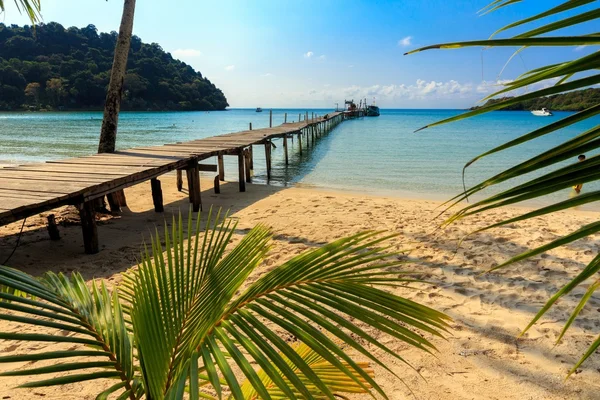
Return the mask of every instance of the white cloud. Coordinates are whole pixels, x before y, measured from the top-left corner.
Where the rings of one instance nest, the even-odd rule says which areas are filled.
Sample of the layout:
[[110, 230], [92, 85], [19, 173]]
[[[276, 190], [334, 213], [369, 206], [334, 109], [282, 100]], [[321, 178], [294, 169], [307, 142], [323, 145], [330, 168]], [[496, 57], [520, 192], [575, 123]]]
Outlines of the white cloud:
[[324, 55], [322, 55], [320, 56], [319, 57], [320, 60], [325, 60], [326, 58], [326, 56]]
[[310, 58], [315, 54], [311, 51], [307, 51], [309, 52], [304, 53], [304, 58]]
[[584, 49], [584, 48], [588, 46], [585, 45], [582, 45], [575, 47], [574, 51], [580, 51]]
[[173, 56], [177, 58], [182, 58], [198, 57], [202, 55], [201, 51], [200, 51], [196, 49], [177, 49], [172, 52]]
[[271, 73], [266, 73], [261, 75], [263, 77], [269, 77], [274, 75]]
[[401, 39], [398, 42], [398, 46], [403, 47], [411, 46], [413, 37], [412, 36], [408, 36]]
[[235, 65], [229, 65], [225, 67], [225, 70], [228, 71], [233, 71], [235, 69]]
[[313, 95], [319, 93], [315, 90], [313, 89], [309, 91], [309, 95]]

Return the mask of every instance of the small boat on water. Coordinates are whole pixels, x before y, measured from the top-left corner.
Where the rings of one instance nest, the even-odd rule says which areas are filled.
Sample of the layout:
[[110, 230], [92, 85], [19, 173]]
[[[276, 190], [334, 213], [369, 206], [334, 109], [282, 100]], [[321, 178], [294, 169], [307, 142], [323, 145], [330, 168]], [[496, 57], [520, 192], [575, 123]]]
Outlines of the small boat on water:
[[367, 108], [366, 112], [366, 116], [373, 117], [375, 117], [380, 115], [380, 110], [378, 106], [374, 105], [369, 105]]
[[551, 116], [553, 115], [551, 111], [546, 108], [542, 108], [541, 110], [532, 110], [531, 113], [535, 116]]
[[256, 110], [256, 112], [262, 112], [263, 111], [261, 107], [257, 107]]

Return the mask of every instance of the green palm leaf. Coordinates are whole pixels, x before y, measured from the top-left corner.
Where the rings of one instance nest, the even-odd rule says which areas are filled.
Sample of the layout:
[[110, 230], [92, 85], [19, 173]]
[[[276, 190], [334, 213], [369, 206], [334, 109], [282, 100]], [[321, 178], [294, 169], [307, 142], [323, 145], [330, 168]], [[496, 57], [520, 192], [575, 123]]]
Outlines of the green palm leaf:
[[[13, 0], [19, 12], [25, 12], [30, 19], [30, 21], [34, 24], [41, 20], [41, 0]], [[0, 0], [0, 12], [5, 12], [4, 0]]]
[[[568, 188], [573, 185], [600, 180], [600, 156], [590, 157], [586, 161], [565, 166], [561, 163], [580, 154], [600, 148], [600, 125], [596, 125], [576, 137], [533, 157], [467, 189], [444, 204], [448, 207], [452, 207], [473, 195], [499, 183], [525, 176], [542, 168], [552, 168], [548, 173], [464, 207], [444, 222], [451, 223], [460, 219], [500, 207], [536, 198]], [[522, 75], [489, 97], [495, 97], [510, 91], [553, 78], [559, 81], [553, 86], [503, 100], [451, 118], [428, 125], [423, 129], [493, 111], [521, 101], [587, 87], [597, 84], [597, 71], [600, 64], [600, 53], [596, 52], [575, 60], [537, 68]], [[575, 45], [577, 41], [596, 44], [600, 36], [596, 33], [574, 37], [549, 37], [540, 35], [589, 22], [600, 17], [600, 10], [596, 8], [527, 31], [511, 38], [445, 44], [425, 47], [410, 53], [435, 48], [455, 48], [471, 46], [552, 46]], [[588, 280], [595, 279], [567, 321], [560, 335], [559, 341], [573, 323], [591, 296], [598, 288], [597, 275], [600, 271], [600, 254], [588, 264], [586, 268], [550, 298], [524, 331], [528, 330], [554, 305], [557, 300]], [[469, 161], [464, 167], [463, 172], [473, 163], [487, 156], [521, 144], [598, 115], [600, 111], [600, 105], [596, 105], [585, 110], [545, 126], [486, 152]], [[600, 194], [596, 190], [499, 222], [475, 232], [480, 231], [599, 201]], [[594, 222], [551, 242], [518, 255], [492, 268], [498, 269], [590, 235], [600, 231], [600, 222]], [[594, 2], [589, 0], [571, 0], [536, 15], [508, 25], [492, 35], [562, 12]], [[600, 338], [594, 342], [569, 374], [579, 367], [600, 345]], [[490, 11], [515, 3], [509, 0], [496, 0], [483, 11]]]
[[[369, 326], [427, 352], [435, 351], [431, 337], [442, 337], [450, 319], [443, 314], [383, 290], [414, 281], [394, 270], [403, 264], [386, 252], [385, 241], [391, 237], [377, 232], [360, 233], [298, 256], [262, 276], [242, 290], [248, 277], [261, 262], [269, 249], [270, 230], [263, 226], [254, 227], [236, 246], [228, 248], [238, 224], [219, 212], [208, 214], [206, 221], [177, 218], [164, 231], [164, 246], [158, 234], [150, 240], [136, 269], [126, 273], [118, 290], [110, 294], [104, 284], [92, 283], [89, 289], [77, 273], [70, 280], [62, 275], [49, 274], [40, 281], [6, 267], [0, 268], [0, 284], [27, 294], [25, 298], [9, 293], [0, 293], [0, 306], [9, 311], [0, 318], [66, 330], [77, 335], [67, 337], [39, 334], [0, 332], [0, 338], [18, 340], [70, 342], [85, 344], [97, 350], [0, 357], [0, 362], [37, 359], [58, 360], [72, 356], [103, 357], [96, 360], [75, 361], [46, 367], [7, 372], [6, 376], [74, 372], [67, 376], [26, 383], [26, 387], [45, 386], [108, 377], [121, 381], [99, 394], [99, 400], [118, 393], [120, 398], [177, 399], [220, 398], [229, 396], [236, 399], [265, 398], [333, 398], [342, 393], [376, 393], [387, 398], [376, 382], [369, 364], [376, 364], [393, 373], [387, 366], [360, 342], [371, 344], [404, 362], [403, 358], [374, 338], [364, 327]], [[346, 345], [356, 350], [368, 362], [357, 362], [345, 353]], [[282, 331], [297, 339], [292, 344], [281, 338]]]

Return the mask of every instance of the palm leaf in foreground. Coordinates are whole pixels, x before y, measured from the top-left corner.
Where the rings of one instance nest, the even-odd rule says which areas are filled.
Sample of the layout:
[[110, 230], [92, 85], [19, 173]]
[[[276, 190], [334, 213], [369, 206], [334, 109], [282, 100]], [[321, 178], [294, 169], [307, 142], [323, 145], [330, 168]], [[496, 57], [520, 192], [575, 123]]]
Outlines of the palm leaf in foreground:
[[[392, 288], [413, 281], [403, 272], [393, 271], [403, 264], [386, 252], [382, 243], [390, 237], [377, 232], [364, 232], [301, 254], [248, 284], [247, 280], [264, 258], [269, 248], [270, 231], [262, 226], [255, 227], [229, 250], [237, 224], [232, 220], [210, 213], [202, 231], [200, 218], [193, 222], [191, 213], [185, 225], [180, 215], [164, 233], [164, 245], [157, 233], [145, 251], [137, 268], [124, 274], [122, 284], [111, 295], [102, 284], [87, 288], [79, 274], [70, 278], [50, 274], [40, 281], [7, 267], [0, 267], [0, 283], [35, 297], [23, 298], [3, 293], [0, 307], [23, 314], [19, 322], [61, 329], [73, 335], [66, 336], [0, 333], [0, 338], [30, 341], [70, 341], [93, 348], [73, 355], [103, 357], [102, 364], [81, 360], [66, 365], [56, 363], [65, 353], [3, 357], [0, 361], [8, 362], [30, 357], [53, 360], [56, 364], [42, 371], [15, 371], [8, 374], [59, 373], [95, 367], [102, 368], [100, 372], [55, 377], [33, 384], [39, 386], [73, 382], [84, 379], [111, 378], [117, 383], [98, 397], [104, 398], [113, 392], [123, 398], [171, 399], [192, 398], [308, 398], [334, 398], [341, 391], [386, 395], [374, 379], [370, 363], [389, 369], [373, 352], [374, 347], [404, 362], [401, 356], [377, 340], [370, 331], [377, 330], [424, 351], [432, 352], [435, 348], [429, 338], [441, 335], [447, 328], [448, 316], [379, 288]], [[368, 362], [356, 362], [343, 349], [350, 348]], [[295, 338], [291, 342], [282, 337]]]
[[[500, 207], [537, 198], [561, 191], [577, 184], [600, 180], [600, 156], [591, 157], [582, 162], [566, 166], [559, 164], [580, 154], [600, 149], [600, 125], [596, 124], [578, 136], [506, 170], [468, 189], [448, 201], [446, 205], [450, 208], [491, 186], [547, 168], [555, 168], [543, 175], [462, 208], [444, 223], [451, 223], [470, 216]], [[533, 92], [507, 98], [492, 104], [487, 104], [469, 112], [428, 125], [421, 129], [459, 120], [497, 110], [522, 101], [588, 87], [598, 83], [597, 71], [600, 66], [600, 52], [596, 51], [578, 59], [531, 70], [487, 98], [492, 98], [513, 90], [545, 82], [549, 79], [557, 80], [556, 84]], [[412, 53], [433, 48], [456, 48], [472, 46], [531, 46], [598, 45], [600, 37], [596, 31], [586, 35], [549, 37], [540, 35], [600, 19], [600, 11], [597, 7], [506, 39], [495, 39], [430, 46], [410, 52]], [[600, 287], [597, 278], [600, 268], [600, 255], [598, 255], [578, 275], [551, 297], [526, 328], [523, 333], [536, 323], [552, 306], [557, 300], [591, 279], [595, 280], [589, 287], [567, 321], [557, 341], [561, 340], [591, 296]], [[600, 112], [600, 105], [594, 105], [587, 109], [554, 122], [486, 152], [468, 162], [463, 170], [475, 162], [489, 155], [513, 147], [597, 116]], [[484, 230], [599, 201], [600, 192], [592, 191], [492, 225], [478, 231]], [[492, 269], [498, 269], [549, 250], [600, 232], [600, 222], [594, 222], [549, 243], [516, 256]], [[562, 3], [547, 11], [511, 24], [496, 31], [494, 35], [537, 20], [596, 2], [591, 0], [570, 0]], [[600, 345], [600, 335], [568, 374], [576, 370]], [[510, 0], [497, 0], [484, 10], [491, 10], [515, 3]]]
[[[41, 0], [14, 0], [15, 6], [17, 7], [18, 11], [22, 13], [25, 12], [33, 25], [41, 20]], [[0, 13], [3, 13], [5, 10], [4, 0], [0, 0]]]

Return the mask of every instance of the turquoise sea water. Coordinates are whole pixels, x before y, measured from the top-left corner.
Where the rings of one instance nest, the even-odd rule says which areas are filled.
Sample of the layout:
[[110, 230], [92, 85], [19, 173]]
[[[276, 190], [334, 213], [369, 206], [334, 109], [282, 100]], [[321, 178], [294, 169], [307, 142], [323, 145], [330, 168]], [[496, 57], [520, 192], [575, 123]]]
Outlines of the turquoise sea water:
[[[336, 189], [443, 199], [462, 190], [461, 170], [464, 163], [473, 157], [491, 148], [569, 114], [557, 111], [554, 117], [534, 117], [528, 112], [497, 112], [415, 133], [416, 129], [426, 124], [458, 114], [460, 110], [383, 110], [380, 117], [346, 121], [320, 140], [314, 148], [299, 155], [296, 140], [291, 148], [290, 166], [286, 167], [283, 161], [283, 148], [279, 142], [273, 153], [273, 177], [270, 183], [280, 185], [299, 184]], [[102, 116], [100, 112], [63, 112], [59, 113], [0, 113], [0, 163], [33, 162], [91, 154], [96, 150]], [[247, 109], [234, 109], [222, 112], [125, 112], [121, 114], [118, 136], [118, 147], [122, 149], [138, 146], [147, 146], [194, 139], [247, 129], [249, 121], [256, 128], [269, 126], [269, 110], [260, 113]], [[473, 184], [498, 172], [543, 151], [600, 123], [600, 118], [594, 118], [513, 149], [483, 159], [469, 169], [466, 176], [467, 184]], [[282, 123], [284, 113], [288, 113], [288, 121], [298, 120], [298, 114], [306, 111], [324, 114], [331, 110], [277, 109], [273, 111], [274, 125]], [[264, 155], [260, 148], [255, 148], [255, 181], [265, 183]], [[227, 180], [237, 178], [234, 159], [226, 161], [229, 166]], [[547, 199], [555, 200], [569, 195], [569, 190]], [[593, 185], [586, 185], [585, 190], [591, 189]]]

